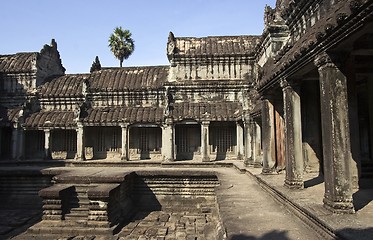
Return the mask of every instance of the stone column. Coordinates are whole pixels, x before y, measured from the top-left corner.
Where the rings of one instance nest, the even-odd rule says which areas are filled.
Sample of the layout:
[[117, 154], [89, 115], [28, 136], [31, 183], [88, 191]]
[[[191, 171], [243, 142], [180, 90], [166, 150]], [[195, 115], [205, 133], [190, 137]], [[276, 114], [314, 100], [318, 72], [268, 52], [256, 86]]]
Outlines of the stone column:
[[261, 136], [260, 127], [257, 122], [256, 122], [252, 119], [250, 123], [251, 127], [252, 143], [252, 160], [254, 168], [260, 168], [262, 167], [261, 144]]
[[21, 127], [18, 131], [19, 135], [18, 141], [19, 143], [18, 150], [17, 159], [22, 159], [24, 158], [25, 150], [25, 130], [22, 128]]
[[11, 157], [14, 161], [15, 160], [17, 159], [18, 149], [18, 139], [19, 135], [18, 133], [19, 129], [18, 127], [18, 123], [14, 123], [13, 126], [11, 140]]
[[44, 159], [51, 159], [51, 146], [50, 129], [45, 129], [44, 132], [45, 137], [44, 146]]
[[174, 161], [174, 127], [172, 118], [167, 118], [165, 123], [163, 127], [162, 136], [162, 153], [164, 161]]
[[209, 121], [202, 121], [201, 128], [201, 146], [202, 158], [202, 162], [208, 162], [210, 161], [209, 150]]
[[122, 139], [121, 146], [121, 160], [129, 160], [128, 155], [128, 124], [121, 124], [121, 135]]
[[263, 165], [262, 174], [272, 174], [275, 170], [276, 158], [275, 141], [275, 137], [274, 133], [275, 129], [274, 116], [274, 107], [268, 98], [264, 98], [262, 101], [262, 127], [263, 159]]
[[252, 132], [253, 132], [251, 128], [252, 127], [251, 122], [250, 120], [246, 120], [244, 123], [244, 127], [245, 145], [245, 160], [244, 162], [246, 166], [252, 166], [253, 164], [253, 152], [254, 154], [252, 147], [253, 149]]
[[315, 60], [315, 64], [318, 68], [320, 81], [320, 89], [322, 134], [324, 166], [325, 195], [323, 201], [326, 208], [337, 213], [353, 213], [354, 211], [352, 200], [351, 154], [348, 112], [347, 85], [347, 81], [346, 77], [335, 63], [339, 60], [334, 56], [330, 56], [325, 53], [321, 53]]
[[82, 123], [78, 123], [78, 128], [76, 129], [77, 135], [77, 151], [76, 155], [75, 160], [85, 160], [85, 152], [84, 135], [84, 128]]
[[237, 160], [242, 160], [244, 151], [243, 152], [244, 147], [243, 146], [243, 129], [240, 123], [238, 122], [236, 122], [236, 134], [237, 152]]
[[304, 187], [303, 176], [304, 168], [304, 164], [302, 146], [301, 112], [300, 89], [300, 85], [292, 85], [283, 78], [280, 83], [282, 88], [283, 94], [284, 111], [285, 129], [285, 151], [286, 171], [285, 186], [292, 188], [296, 188], [300, 189]]

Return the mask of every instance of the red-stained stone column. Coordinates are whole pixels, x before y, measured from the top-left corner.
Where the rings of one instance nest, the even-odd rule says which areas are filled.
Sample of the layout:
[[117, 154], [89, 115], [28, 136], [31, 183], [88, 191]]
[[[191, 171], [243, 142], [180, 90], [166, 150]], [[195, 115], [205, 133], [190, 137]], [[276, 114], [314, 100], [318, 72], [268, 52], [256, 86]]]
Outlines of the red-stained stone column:
[[324, 53], [318, 56], [315, 60], [315, 64], [318, 68], [320, 80], [321, 115], [322, 129], [322, 139], [323, 145], [324, 167], [325, 193], [323, 202], [325, 207], [336, 213], [354, 213], [352, 198], [351, 149], [350, 144], [350, 138], [348, 110], [347, 87], [347, 80], [345, 75], [341, 72], [340, 67], [336, 65], [341, 58], [338, 59], [336, 55], [332, 56]]

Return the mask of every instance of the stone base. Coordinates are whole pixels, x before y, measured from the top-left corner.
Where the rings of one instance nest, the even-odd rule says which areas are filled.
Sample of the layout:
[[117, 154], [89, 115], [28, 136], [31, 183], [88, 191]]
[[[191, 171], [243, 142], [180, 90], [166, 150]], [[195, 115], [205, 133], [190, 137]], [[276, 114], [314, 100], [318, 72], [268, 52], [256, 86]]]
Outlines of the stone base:
[[244, 166], [251, 167], [255, 164], [254, 163], [252, 159], [250, 158], [246, 158], [244, 162]]
[[210, 158], [208, 157], [203, 157], [202, 160], [202, 162], [210, 162]]
[[262, 164], [259, 162], [254, 162], [253, 165], [254, 168], [262, 168]]
[[168, 158], [164, 157], [163, 162], [175, 162], [175, 159], [171, 158]]
[[278, 174], [275, 169], [271, 168], [264, 168], [263, 167], [262, 172], [261, 174], [266, 175], [278, 175]]
[[290, 189], [303, 189], [304, 187], [304, 181], [302, 180], [285, 180], [284, 186]]
[[323, 202], [326, 209], [334, 213], [341, 214], [351, 214], [355, 213], [354, 207], [352, 201], [332, 201], [324, 197]]

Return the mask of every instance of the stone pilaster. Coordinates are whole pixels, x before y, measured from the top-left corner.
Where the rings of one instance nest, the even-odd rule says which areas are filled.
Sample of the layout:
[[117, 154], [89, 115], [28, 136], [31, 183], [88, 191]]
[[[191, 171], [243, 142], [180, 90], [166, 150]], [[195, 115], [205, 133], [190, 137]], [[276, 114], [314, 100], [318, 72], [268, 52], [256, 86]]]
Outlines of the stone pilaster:
[[121, 160], [129, 160], [128, 153], [128, 124], [121, 124], [121, 138], [122, 136], [121, 143]]
[[242, 160], [244, 155], [244, 151], [243, 136], [243, 128], [239, 122], [236, 122], [236, 133], [237, 151], [237, 160]]
[[44, 159], [51, 159], [51, 138], [50, 129], [45, 129], [44, 132], [45, 139], [44, 144]]
[[164, 161], [174, 161], [174, 127], [172, 118], [167, 118], [162, 130], [162, 153]]
[[275, 134], [274, 111], [274, 107], [268, 98], [262, 98], [262, 134], [263, 140], [262, 138], [263, 148], [263, 165], [262, 174], [270, 174], [275, 172], [276, 157], [275, 142]]
[[337, 62], [335, 56], [332, 61], [330, 56], [325, 53], [318, 56], [315, 60], [315, 64], [318, 68], [320, 80], [320, 98], [321, 102], [322, 134], [324, 165], [324, 177], [325, 185], [324, 206], [334, 212], [341, 213], [353, 213], [354, 211], [352, 200], [351, 153], [350, 142], [349, 138], [350, 134], [349, 129], [347, 89], [347, 81], [346, 77], [335, 63]]
[[202, 158], [202, 162], [208, 162], [210, 161], [209, 150], [209, 121], [203, 121], [201, 124], [201, 146]]
[[75, 160], [85, 160], [85, 152], [84, 135], [84, 129], [83, 124], [78, 122], [78, 128], [76, 129], [77, 133], [77, 151], [76, 155]]
[[300, 90], [300, 86], [292, 85], [283, 78], [280, 83], [282, 88], [283, 94], [284, 109], [285, 131], [285, 151], [286, 171], [285, 186], [292, 188], [303, 188], [304, 184], [303, 180], [304, 164], [302, 148], [302, 139], [301, 116], [301, 103], [299, 94]]

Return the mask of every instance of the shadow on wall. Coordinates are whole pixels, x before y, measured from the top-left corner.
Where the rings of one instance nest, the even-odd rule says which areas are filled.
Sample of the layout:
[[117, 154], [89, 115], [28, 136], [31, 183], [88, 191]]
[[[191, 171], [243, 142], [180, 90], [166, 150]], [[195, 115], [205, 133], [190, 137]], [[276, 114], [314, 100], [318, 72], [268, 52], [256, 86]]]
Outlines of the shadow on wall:
[[277, 230], [266, 233], [260, 237], [256, 237], [248, 235], [238, 234], [240, 235], [234, 235], [228, 239], [233, 240], [290, 240], [290, 238], [286, 235], [288, 235], [287, 231], [275, 231]]

